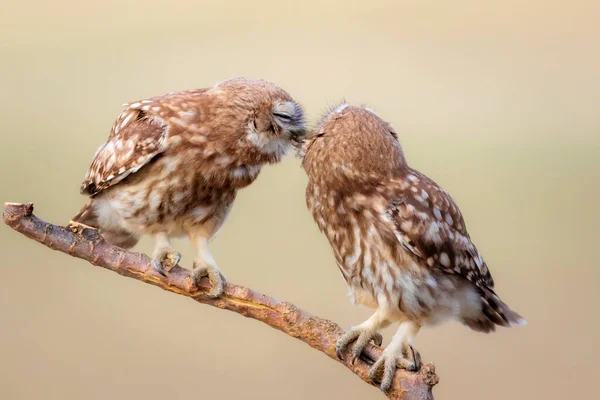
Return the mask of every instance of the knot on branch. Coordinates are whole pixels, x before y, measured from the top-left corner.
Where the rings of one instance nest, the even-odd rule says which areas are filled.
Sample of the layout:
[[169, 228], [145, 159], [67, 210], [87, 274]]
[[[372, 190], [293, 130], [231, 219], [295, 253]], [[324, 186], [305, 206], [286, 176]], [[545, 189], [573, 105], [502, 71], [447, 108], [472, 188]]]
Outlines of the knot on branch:
[[439, 377], [436, 373], [435, 370], [435, 366], [432, 364], [427, 364], [422, 366], [421, 371], [420, 369], [419, 374], [424, 376], [424, 381], [427, 385], [432, 386], [433, 386], [439, 383]]
[[104, 240], [96, 228], [74, 221], [70, 221], [66, 228], [70, 230], [78, 239], [87, 241], [96, 244], [100, 242], [104, 242]]

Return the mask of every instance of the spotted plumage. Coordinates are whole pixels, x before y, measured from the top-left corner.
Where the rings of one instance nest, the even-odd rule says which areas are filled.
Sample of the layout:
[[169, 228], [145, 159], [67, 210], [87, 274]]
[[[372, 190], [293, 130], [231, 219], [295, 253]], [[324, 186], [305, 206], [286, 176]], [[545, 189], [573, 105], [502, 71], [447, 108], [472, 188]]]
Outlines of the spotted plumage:
[[495, 293], [493, 279], [485, 262], [470, 238], [461, 212], [449, 194], [432, 180], [408, 166], [396, 132], [391, 125], [380, 118], [370, 109], [343, 104], [328, 112], [315, 129], [308, 134], [300, 152], [309, 179], [306, 191], [307, 206], [319, 228], [329, 240], [342, 275], [355, 302], [376, 309], [372, 317], [343, 335], [338, 344], [338, 355], [342, 355], [349, 343], [356, 340], [351, 357], [357, 357], [370, 339], [380, 342], [377, 331], [394, 322], [400, 322], [398, 330], [380, 358], [371, 369], [371, 377], [380, 383], [383, 390], [389, 389], [397, 365], [409, 369], [419, 369], [420, 357], [412, 345], [421, 326], [438, 324], [447, 320], [458, 320], [476, 331], [491, 332], [498, 325], [506, 326], [523, 323], [523, 319], [506, 305]]
[[284, 90], [269, 82], [242, 78], [235, 78], [208, 88], [172, 93], [127, 104], [113, 125], [107, 141], [97, 150], [81, 186], [81, 193], [90, 196], [90, 201], [73, 220], [96, 227], [108, 242], [126, 248], [133, 247], [142, 234], [153, 234], [156, 242], [152, 265], [163, 274], [179, 262], [180, 255], [172, 249], [168, 239], [175, 236], [188, 236], [196, 248], [193, 276], [194, 281], [208, 275], [214, 288], [210, 295], [219, 295], [222, 289], [223, 277], [208, 250], [208, 243], [218, 232], [230, 211], [238, 190], [249, 185], [257, 178], [263, 165], [277, 163], [289, 149], [298, 143], [304, 132], [304, 119], [302, 109]]
[[450, 195], [441, 188], [433, 181], [417, 171], [412, 169], [408, 169], [405, 179], [391, 179], [388, 186], [389, 196], [394, 198], [390, 203], [388, 211], [402, 245], [421, 261], [425, 261], [429, 267], [439, 268], [448, 273], [460, 275], [466, 278], [477, 286], [493, 288], [494, 284], [492, 277], [483, 259], [470, 239], [462, 215]]

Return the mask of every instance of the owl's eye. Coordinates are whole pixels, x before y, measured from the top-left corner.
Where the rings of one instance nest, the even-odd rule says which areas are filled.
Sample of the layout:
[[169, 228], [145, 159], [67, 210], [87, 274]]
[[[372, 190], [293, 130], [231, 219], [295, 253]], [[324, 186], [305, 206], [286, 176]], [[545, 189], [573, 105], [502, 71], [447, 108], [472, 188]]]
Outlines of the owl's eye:
[[292, 119], [292, 117], [290, 115], [278, 112], [273, 112], [273, 115], [278, 118], [284, 121], [291, 121]]

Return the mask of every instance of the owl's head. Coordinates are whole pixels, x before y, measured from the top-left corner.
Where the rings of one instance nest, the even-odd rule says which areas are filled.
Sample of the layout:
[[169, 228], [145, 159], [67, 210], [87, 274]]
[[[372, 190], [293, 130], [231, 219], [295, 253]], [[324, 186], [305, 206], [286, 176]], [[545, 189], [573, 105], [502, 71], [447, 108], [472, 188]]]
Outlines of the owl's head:
[[329, 186], [337, 185], [350, 187], [356, 184], [367, 184], [371, 181], [377, 182], [406, 168], [406, 163], [402, 149], [396, 133], [392, 126], [381, 118], [372, 110], [366, 107], [349, 105], [344, 102], [326, 112], [324, 116], [314, 129], [306, 135], [300, 154], [303, 159], [303, 166], [310, 178], [326, 180]]
[[303, 109], [286, 91], [274, 84], [263, 80], [246, 78], [234, 78], [216, 85], [214, 89], [224, 94], [229, 104], [233, 104], [232, 112], [236, 113], [236, 118], [243, 116], [244, 120], [240, 139], [255, 148], [257, 152], [269, 158], [269, 162], [277, 161], [292, 148], [300, 145], [306, 132], [306, 127]]

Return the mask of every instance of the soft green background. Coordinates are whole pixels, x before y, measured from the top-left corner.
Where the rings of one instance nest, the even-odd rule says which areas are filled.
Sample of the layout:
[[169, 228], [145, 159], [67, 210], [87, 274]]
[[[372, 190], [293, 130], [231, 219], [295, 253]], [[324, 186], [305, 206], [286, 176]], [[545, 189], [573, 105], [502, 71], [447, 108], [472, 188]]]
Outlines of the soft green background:
[[[84, 202], [77, 190], [96, 148], [104, 141], [122, 103], [172, 91], [206, 86], [235, 75], [260, 77], [279, 83], [304, 105], [312, 122], [324, 109], [344, 97], [351, 102], [368, 104], [396, 126], [410, 163], [447, 188], [461, 206], [472, 236], [492, 269], [500, 295], [528, 319], [529, 325], [482, 336], [454, 323], [421, 332], [417, 344], [426, 361], [435, 362], [442, 382], [434, 389], [438, 399], [532, 399], [594, 398], [597, 394], [600, 329], [599, 315], [600, 67], [600, 6], [594, 1], [454, 1], [198, 1], [2, 1], [0, 7], [0, 201], [35, 202], [39, 217], [65, 225]], [[47, 249], [0, 226], [0, 399], [177, 399], [181, 398], [340, 399], [384, 398], [345, 369], [304, 344], [256, 322], [167, 293]], [[297, 159], [289, 158], [279, 166], [266, 168], [254, 185], [240, 193], [233, 212], [213, 247], [216, 259], [231, 281], [293, 302], [311, 313], [333, 319], [344, 327], [364, 321], [369, 311], [352, 307], [325, 238], [320, 235], [304, 205], [305, 176]], [[192, 254], [186, 241], [177, 241], [188, 267]], [[150, 252], [152, 243], [145, 238], [136, 250]]]

